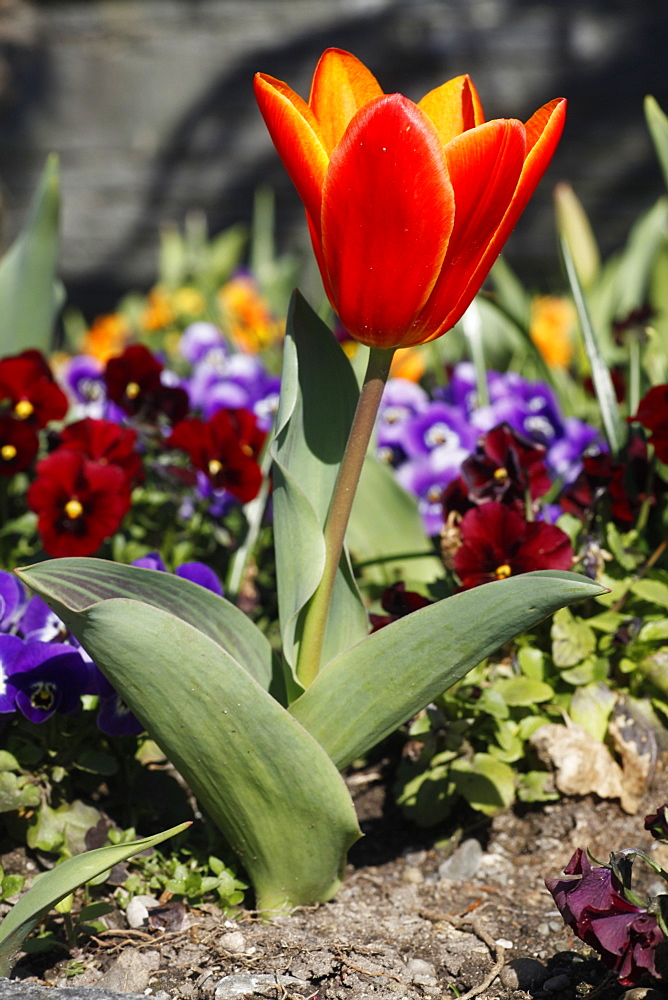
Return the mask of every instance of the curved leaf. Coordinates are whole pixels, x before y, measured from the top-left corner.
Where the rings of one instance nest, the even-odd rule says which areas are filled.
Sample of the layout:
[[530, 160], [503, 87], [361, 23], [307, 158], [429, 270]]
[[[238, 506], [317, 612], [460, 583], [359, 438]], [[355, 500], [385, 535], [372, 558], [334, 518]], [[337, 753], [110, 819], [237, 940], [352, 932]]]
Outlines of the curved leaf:
[[183, 776], [241, 860], [254, 884], [259, 909], [268, 911], [330, 899], [338, 888], [347, 849], [360, 836], [354, 808], [342, 777], [317, 742], [237, 662], [202, 632], [163, 610], [132, 600], [112, 598], [77, 613], [59, 600], [57, 583], [49, 587], [43, 573], [37, 591], [66, 623]]
[[[325, 549], [322, 532], [358, 396], [357, 382], [350, 365], [331, 332], [317, 317], [299, 294], [295, 293], [289, 310], [283, 367], [281, 396], [272, 455], [274, 459], [274, 483], [273, 502], [279, 609], [284, 656], [294, 668], [299, 644], [300, 614], [317, 587], [324, 569]], [[363, 636], [368, 628], [366, 615], [345, 555], [337, 576], [323, 653], [323, 663]], [[295, 680], [295, 694], [302, 690]]]
[[290, 712], [309, 730], [340, 769], [362, 755], [512, 637], [529, 628], [563, 606], [603, 592], [604, 588], [584, 577], [559, 571], [539, 571], [492, 583], [456, 595], [404, 617], [374, 633], [330, 662], [307, 690], [290, 708]]
[[51, 870], [42, 873], [6, 916], [0, 925], [0, 976], [8, 976], [23, 942], [34, 927], [54, 906], [77, 888], [123, 861], [185, 830], [191, 824], [186, 822], [161, 833], [129, 843], [109, 846], [87, 852], [68, 859]]
[[197, 628], [215, 642], [247, 670], [258, 683], [280, 700], [281, 687], [273, 661], [273, 652], [265, 636], [239, 608], [205, 588], [183, 578], [167, 573], [87, 557], [65, 557], [47, 561], [16, 571], [26, 584], [39, 592], [41, 581], [65, 605], [73, 611], [82, 611], [98, 602], [119, 597], [133, 598], [166, 611]]

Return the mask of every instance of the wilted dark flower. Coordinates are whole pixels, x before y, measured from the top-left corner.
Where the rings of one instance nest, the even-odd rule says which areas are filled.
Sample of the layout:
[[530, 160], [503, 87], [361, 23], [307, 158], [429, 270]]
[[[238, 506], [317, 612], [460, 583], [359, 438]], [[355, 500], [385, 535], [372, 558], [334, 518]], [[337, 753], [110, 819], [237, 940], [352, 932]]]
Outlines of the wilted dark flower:
[[668, 803], [665, 803], [658, 808], [656, 812], [646, 816], [644, 820], [644, 828], [650, 832], [654, 838], [661, 840], [668, 840]]
[[564, 532], [554, 525], [541, 522], [528, 522], [514, 510], [501, 503], [491, 501], [470, 510], [463, 516], [460, 527], [462, 543], [454, 555], [454, 568], [461, 581], [462, 590], [530, 571], [549, 569], [567, 570], [571, 568], [573, 556], [570, 540]]
[[625, 896], [622, 884], [610, 868], [602, 866], [592, 867], [586, 854], [580, 847], [572, 857], [561, 878], [544, 879], [566, 924], [571, 927], [578, 937], [600, 954], [604, 963], [616, 973], [622, 985], [631, 986], [636, 984], [645, 972], [657, 976], [655, 961], [656, 948], [665, 939], [656, 919], [648, 910], [629, 901]]

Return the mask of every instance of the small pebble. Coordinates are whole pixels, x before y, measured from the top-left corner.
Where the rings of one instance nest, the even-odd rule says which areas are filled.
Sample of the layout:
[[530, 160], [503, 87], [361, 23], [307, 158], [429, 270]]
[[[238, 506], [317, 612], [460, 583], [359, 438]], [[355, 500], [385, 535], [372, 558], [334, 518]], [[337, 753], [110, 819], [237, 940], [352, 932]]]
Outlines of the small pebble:
[[237, 974], [226, 976], [217, 983], [215, 993], [215, 1000], [234, 1000], [238, 997], [255, 993], [264, 993], [268, 987], [295, 985], [300, 987], [309, 985], [304, 981], [288, 975], [268, 974]]
[[548, 937], [550, 934], [550, 930], [549, 926], [546, 922], [542, 922], [537, 925], [535, 930], [536, 934], [542, 937]]
[[414, 958], [409, 960], [406, 966], [406, 974], [412, 983], [424, 986], [431, 986], [437, 984], [437, 976], [435, 967], [424, 959]]
[[416, 867], [406, 867], [402, 873], [402, 880], [410, 884], [422, 884], [425, 880], [422, 871]]
[[440, 879], [447, 879], [455, 881], [470, 879], [476, 874], [483, 856], [483, 849], [479, 842], [473, 838], [468, 838], [439, 867], [438, 871]]
[[520, 989], [524, 991], [528, 991], [541, 986], [547, 977], [547, 970], [541, 962], [531, 958], [518, 958], [512, 960], [504, 965], [500, 973], [500, 979], [504, 987], [515, 990]]
[[543, 989], [549, 992], [559, 992], [570, 987], [570, 977], [565, 974], [558, 974], [560, 975], [553, 976], [545, 981], [543, 985]]
[[499, 938], [495, 940], [495, 944], [505, 949], [512, 949], [514, 945], [512, 941], [504, 938]]
[[219, 940], [219, 946], [224, 950], [232, 954], [240, 954], [246, 951], [246, 941], [244, 935], [238, 930], [224, 933]]
[[131, 929], [138, 929], [147, 924], [148, 920], [148, 910], [159, 905], [158, 900], [151, 896], [147, 895], [137, 895], [132, 898], [128, 904], [125, 912], [128, 925]]
[[565, 926], [562, 920], [550, 920], [548, 923], [549, 930], [553, 933], [561, 933], [564, 929]]
[[408, 865], [417, 866], [423, 864], [427, 857], [427, 851], [423, 849], [421, 850], [415, 850], [410, 848], [402, 852], [402, 856]]

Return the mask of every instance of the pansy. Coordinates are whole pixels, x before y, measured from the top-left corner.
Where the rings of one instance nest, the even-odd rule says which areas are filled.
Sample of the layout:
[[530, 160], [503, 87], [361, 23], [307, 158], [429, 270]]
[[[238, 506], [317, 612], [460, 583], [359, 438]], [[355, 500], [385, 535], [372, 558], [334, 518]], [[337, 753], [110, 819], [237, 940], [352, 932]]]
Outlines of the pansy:
[[429, 404], [429, 398], [426, 392], [420, 385], [402, 378], [390, 378], [385, 386], [379, 407], [376, 434], [376, 442], [379, 456], [384, 460], [393, 461], [403, 461], [407, 455], [404, 446], [404, 433], [407, 422], [417, 414], [423, 412]]
[[227, 358], [230, 352], [220, 329], [212, 323], [204, 321], [198, 321], [190, 324], [185, 328], [178, 342], [178, 353], [191, 365], [196, 365], [205, 360], [211, 363], [213, 357], [221, 361]]
[[565, 922], [583, 941], [600, 954], [604, 963], [616, 973], [622, 986], [632, 986], [638, 983], [644, 974], [658, 975], [655, 962], [657, 946], [666, 940], [654, 915], [626, 898], [622, 884], [610, 868], [603, 866], [592, 866], [585, 852], [579, 847], [565, 869], [562, 877], [544, 880]]
[[502, 503], [491, 501], [469, 510], [462, 519], [460, 526], [462, 543], [454, 555], [454, 568], [461, 582], [461, 591], [486, 583], [537, 570], [549, 569], [568, 570], [572, 567], [573, 553], [569, 537], [557, 526], [538, 521], [528, 522], [513, 509]]
[[627, 527], [634, 522], [644, 502], [654, 504], [658, 494], [664, 490], [664, 485], [656, 476], [652, 477], [646, 442], [637, 434], [632, 434], [618, 461], [606, 453], [583, 458], [583, 470], [569, 488], [561, 495], [560, 502], [563, 510], [584, 520], [592, 515], [598, 505], [607, 505], [613, 520], [620, 526]]
[[433, 603], [415, 591], [407, 591], [404, 582], [400, 581], [385, 590], [381, 597], [381, 605], [386, 615], [372, 614], [369, 617], [373, 632], [413, 612]]
[[45, 602], [35, 594], [28, 602], [18, 624], [18, 630], [24, 639], [51, 642], [55, 640], [63, 640], [68, 634], [67, 628], [55, 612], [51, 610]]
[[18, 355], [4, 358], [0, 362], [0, 407], [13, 417], [37, 429], [43, 428], [51, 421], [63, 419], [68, 411], [68, 401], [65, 394], [55, 381], [52, 373], [42, 354], [35, 350], [27, 350]]
[[457, 479], [459, 472], [459, 459], [444, 450], [434, 450], [424, 457], [409, 459], [396, 470], [396, 477], [401, 486], [418, 498], [418, 507], [426, 533], [431, 536], [438, 535], [443, 526], [443, 493], [448, 484]]
[[79, 452], [95, 462], [120, 468], [123, 472], [129, 487], [141, 479], [142, 467], [142, 457], [137, 450], [137, 434], [133, 429], [121, 426], [111, 421], [88, 417], [65, 426], [60, 434], [60, 447], [56, 450], [66, 449]]
[[[180, 564], [175, 571], [176, 575], [195, 583], [221, 596], [223, 591], [219, 578], [211, 568], [199, 561], [190, 561]], [[167, 571], [163, 560], [159, 552], [152, 552], [133, 561], [132, 565], [142, 568], [163, 572]]]
[[606, 449], [600, 431], [591, 425], [575, 417], [568, 417], [563, 422], [563, 436], [549, 447], [546, 458], [546, 463], [548, 467], [565, 485], [569, 485], [575, 481], [583, 468], [584, 457], [598, 454]]
[[247, 411], [236, 411], [219, 410], [207, 423], [196, 418], [179, 422], [174, 428], [169, 439], [169, 446], [186, 452], [195, 468], [205, 473], [213, 487], [217, 489], [224, 488], [243, 503], [247, 503], [257, 495], [262, 481], [262, 474], [255, 458], [264, 436], [259, 430], [252, 414]]
[[41, 460], [37, 466], [37, 477], [30, 486], [27, 495], [28, 506], [38, 515], [38, 528], [45, 551], [55, 557], [90, 555], [97, 551], [104, 540], [112, 535], [119, 527], [130, 506], [130, 495], [125, 474], [119, 467], [91, 461], [78, 452], [61, 449]]
[[87, 354], [81, 354], [68, 359], [59, 370], [59, 379], [73, 405], [73, 413], [78, 416], [87, 416], [99, 418], [104, 417], [107, 405], [106, 387], [103, 374], [104, 368], [102, 361]]
[[23, 641], [14, 635], [0, 635], [0, 714], [6, 714], [13, 713], [16, 709], [16, 688], [12, 679], [15, 664], [18, 656], [23, 650]]
[[668, 384], [661, 384], [650, 389], [639, 403], [637, 413], [628, 420], [640, 423], [651, 432], [649, 439], [655, 450], [657, 456], [663, 463], [668, 463]]
[[457, 408], [441, 401], [429, 402], [419, 413], [410, 418], [403, 427], [402, 446], [409, 457], [427, 454], [436, 449], [446, 450], [455, 461], [462, 462], [476, 446], [477, 432], [466, 420]]
[[188, 393], [180, 386], [165, 385], [162, 380], [163, 364], [142, 344], [134, 344], [125, 348], [122, 354], [108, 360], [104, 374], [108, 397], [128, 415], [150, 422], [163, 416], [171, 423], [184, 418], [189, 408]]
[[668, 803], [664, 803], [654, 813], [646, 815], [644, 821], [644, 828], [650, 831], [654, 838], [660, 840], [668, 841]]
[[8, 632], [14, 628], [21, 617], [27, 599], [25, 589], [14, 574], [0, 569], [0, 632]]
[[0, 476], [9, 477], [30, 467], [37, 455], [39, 448], [39, 441], [35, 428], [17, 418], [0, 412]]
[[16, 706], [26, 718], [35, 723], [45, 722], [55, 713], [70, 714], [80, 707], [82, 694], [92, 693], [90, 672], [79, 652], [68, 646], [34, 641], [22, 644], [22, 648], [11, 665], [11, 683], [15, 690]]

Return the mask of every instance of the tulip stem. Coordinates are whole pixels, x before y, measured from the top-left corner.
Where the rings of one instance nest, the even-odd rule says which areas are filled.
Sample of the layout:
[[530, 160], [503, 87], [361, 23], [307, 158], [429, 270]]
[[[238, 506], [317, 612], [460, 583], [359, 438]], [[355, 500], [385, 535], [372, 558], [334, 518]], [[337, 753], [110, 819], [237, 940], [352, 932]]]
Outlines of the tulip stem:
[[389, 375], [394, 349], [371, 348], [366, 372], [334, 490], [324, 530], [325, 552], [325, 563], [321, 580], [305, 609], [297, 666], [297, 675], [302, 684], [308, 688], [319, 672], [330, 605], [352, 506], [385, 384]]

